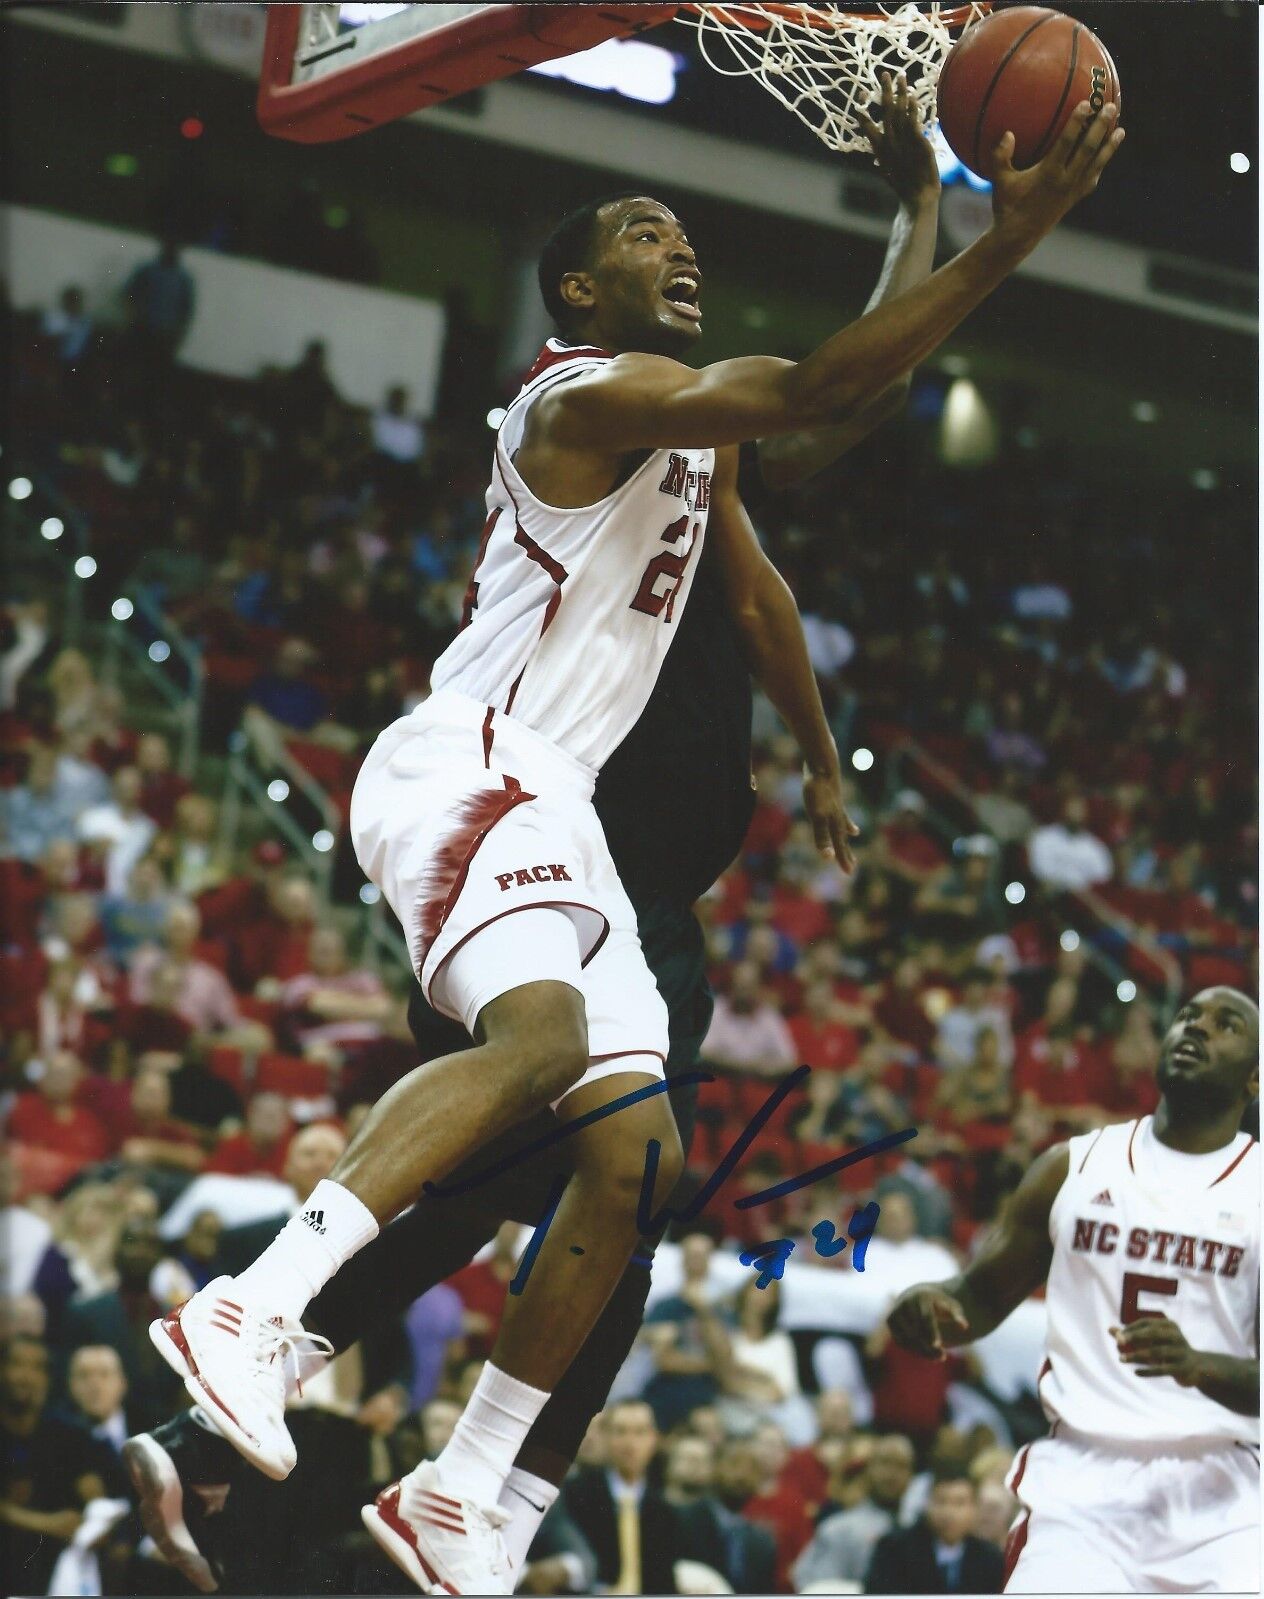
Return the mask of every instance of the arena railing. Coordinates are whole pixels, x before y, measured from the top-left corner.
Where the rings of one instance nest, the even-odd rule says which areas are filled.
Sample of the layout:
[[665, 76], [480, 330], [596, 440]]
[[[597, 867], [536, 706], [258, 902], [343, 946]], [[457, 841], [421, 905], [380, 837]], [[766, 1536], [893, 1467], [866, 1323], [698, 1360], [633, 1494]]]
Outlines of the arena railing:
[[[60, 493], [46, 475], [16, 459], [6, 449], [3, 476], [9, 484], [2, 517], [5, 588], [8, 594], [16, 592], [27, 573], [36, 572], [48, 580], [50, 588], [60, 588], [62, 596], [58, 630], [65, 645], [78, 645], [83, 639], [85, 582], [79, 563], [90, 554], [89, 524], [81, 512]], [[30, 484], [30, 493], [21, 500], [14, 495], [12, 484], [24, 477]], [[42, 533], [42, 526], [52, 520], [61, 523], [61, 532], [50, 538]]]
[[[1158, 971], [1162, 989], [1162, 1002], [1169, 1016], [1179, 1007], [1183, 978], [1179, 962], [1143, 930], [1091, 891], [1072, 891], [1063, 897], [1082, 910], [1088, 921], [1107, 927], [1129, 948]], [[924, 795], [924, 785], [903, 774], [910, 771], [923, 773], [937, 789], [948, 793], [969, 819], [973, 830], [994, 840], [999, 860], [1001, 845], [979, 816], [973, 793], [957, 775], [914, 740], [906, 738], [893, 745], [887, 763], [887, 782], [890, 796], [903, 787], [912, 787]], [[1133, 980], [1133, 975], [1088, 938], [1083, 943], [1087, 958], [1117, 986], [1122, 982]], [[959, 836], [959, 829], [942, 812], [928, 803], [926, 817], [945, 840]]]
[[[240, 729], [231, 736], [220, 809], [220, 845], [226, 854], [236, 855], [247, 806], [263, 832], [276, 831], [288, 843], [310, 873], [323, 901], [330, 903], [336, 844], [344, 820], [326, 790], [294, 759], [282, 750], [270, 763], [269, 772], [261, 771], [259, 757], [246, 734]], [[414, 980], [405, 942], [380, 896], [360, 899], [358, 919], [361, 939], [361, 959], [375, 971], [392, 973], [407, 984]], [[334, 848], [318, 850], [312, 836], [267, 788], [278, 772], [311, 804], [334, 841]]]
[[[107, 661], [113, 669], [124, 656], [163, 702], [179, 734], [178, 769], [184, 777], [193, 777], [199, 760], [204, 688], [203, 651], [162, 608], [153, 593], [142, 583], [129, 584], [126, 598], [133, 608], [128, 616], [113, 614], [106, 628]], [[184, 671], [183, 683], [165, 665], [172, 660]]]
[[322, 829], [331, 834], [335, 844], [343, 820], [327, 792], [282, 748], [275, 757], [275, 769], [269, 774], [260, 770], [258, 759], [247, 735], [240, 729], [231, 734], [220, 809], [220, 843], [226, 851], [235, 853], [241, 829], [244, 804], [248, 804], [269, 829], [279, 832], [305, 864], [325, 900], [329, 897], [334, 855], [334, 846], [321, 850], [315, 839], [285, 807], [284, 799], [275, 799], [267, 790], [278, 774], [312, 806], [321, 821]]

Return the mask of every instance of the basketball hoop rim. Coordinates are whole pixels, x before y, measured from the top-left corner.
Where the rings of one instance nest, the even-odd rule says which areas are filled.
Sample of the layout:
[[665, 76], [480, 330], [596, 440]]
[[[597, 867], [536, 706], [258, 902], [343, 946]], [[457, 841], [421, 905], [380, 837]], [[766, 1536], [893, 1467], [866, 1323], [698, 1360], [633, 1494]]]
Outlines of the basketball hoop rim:
[[[757, 33], [771, 25], [767, 12], [805, 27], [818, 26], [824, 31], [838, 32], [838, 22], [890, 22], [894, 20], [891, 14], [880, 10], [839, 12], [829, 19], [823, 17], [818, 21], [812, 15], [814, 9], [811, 5], [788, 3], [770, 3], [746, 6], [736, 1], [733, 5], [686, 3], [679, 8], [706, 20], [715, 20], [724, 26], [744, 28]], [[978, 0], [977, 4], [941, 5], [938, 14], [938, 21], [949, 29], [963, 26], [975, 15], [992, 11], [992, 0]]]

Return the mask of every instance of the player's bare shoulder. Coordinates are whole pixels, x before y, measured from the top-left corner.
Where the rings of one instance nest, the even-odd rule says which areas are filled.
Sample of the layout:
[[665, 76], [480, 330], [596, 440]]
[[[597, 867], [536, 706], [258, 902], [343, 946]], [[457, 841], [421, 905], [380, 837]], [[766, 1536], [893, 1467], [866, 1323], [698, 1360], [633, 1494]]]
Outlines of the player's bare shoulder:
[[619, 412], [632, 413], [668, 392], [677, 374], [688, 374], [690, 369], [668, 357], [629, 351], [549, 388], [532, 403], [514, 464], [539, 499], [558, 507], [581, 507], [601, 499], [625, 473], [628, 457], [637, 446], [624, 443], [618, 421]]
[[1071, 1167], [1071, 1146], [1067, 1140], [1052, 1145], [1035, 1158], [1015, 1190], [1009, 1203], [1008, 1216], [1014, 1228], [1046, 1233], [1054, 1203], [1067, 1180]]
[[528, 442], [532, 440], [533, 432], [555, 444], [572, 448], [609, 449], [612, 435], [617, 439], [619, 413], [631, 413], [642, 405], [656, 403], [691, 379], [694, 370], [669, 356], [635, 351], [622, 353], [566, 383], [554, 387], [534, 406]]

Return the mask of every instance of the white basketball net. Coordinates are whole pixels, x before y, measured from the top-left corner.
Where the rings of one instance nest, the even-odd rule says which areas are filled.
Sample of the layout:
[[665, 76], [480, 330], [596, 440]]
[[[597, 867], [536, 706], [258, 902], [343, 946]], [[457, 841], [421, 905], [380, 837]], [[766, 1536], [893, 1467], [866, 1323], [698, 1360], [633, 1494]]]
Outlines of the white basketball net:
[[935, 86], [957, 31], [987, 14], [991, 7], [984, 3], [953, 5], [907, 3], [875, 6], [873, 15], [862, 16], [839, 5], [700, 4], [678, 15], [696, 27], [702, 54], [711, 67], [725, 76], [754, 78], [833, 151], [868, 151], [869, 145], [855, 116], [858, 109], [874, 116], [872, 102], [881, 98], [881, 72], [904, 73], [927, 126], [935, 119]]

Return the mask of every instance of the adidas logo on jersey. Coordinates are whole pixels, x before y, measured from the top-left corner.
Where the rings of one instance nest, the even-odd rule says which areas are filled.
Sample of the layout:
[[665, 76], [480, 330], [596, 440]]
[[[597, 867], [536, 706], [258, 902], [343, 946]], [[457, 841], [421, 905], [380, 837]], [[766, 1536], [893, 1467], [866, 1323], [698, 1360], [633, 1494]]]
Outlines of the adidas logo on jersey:
[[1109, 1189], [1104, 1189], [1092, 1199], [1091, 1203], [1095, 1205], [1101, 1205], [1113, 1208], [1114, 1202], [1111, 1196]]

